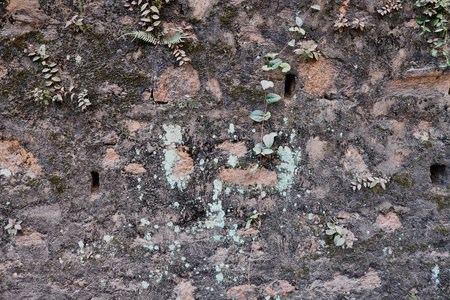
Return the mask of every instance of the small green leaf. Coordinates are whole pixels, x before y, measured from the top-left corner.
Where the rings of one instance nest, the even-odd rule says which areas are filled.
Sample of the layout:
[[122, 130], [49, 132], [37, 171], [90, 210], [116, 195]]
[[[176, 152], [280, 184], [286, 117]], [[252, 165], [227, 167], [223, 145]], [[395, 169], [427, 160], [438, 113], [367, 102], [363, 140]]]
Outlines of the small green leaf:
[[306, 33], [304, 29], [300, 28], [298, 31], [301, 35], [305, 35], [305, 33]]
[[45, 74], [44, 78], [47, 79], [48, 79], [53, 75], [49, 74]]
[[58, 72], [58, 69], [56, 68], [52, 68], [54, 69], [50, 69], [52, 70], [49, 72], [54, 73]]
[[282, 60], [280, 59], [273, 59], [275, 60], [271, 60], [268, 65], [271, 69], [277, 69], [280, 65], [282, 62]]
[[150, 10], [146, 10], [140, 15], [144, 17], [150, 13]]
[[157, 22], [156, 20], [153, 24], [154, 26], [158, 26], [161, 22], [159, 19]]
[[151, 22], [151, 19], [147, 18], [141, 18], [140, 20], [144, 22]]
[[278, 53], [268, 53], [263, 57], [266, 59], [271, 60], [275, 58], [277, 55], [278, 57]]
[[[345, 239], [339, 236], [337, 236], [335, 237], [335, 242], [336, 246], [341, 246], [345, 243]], [[336, 238], [337, 237], [337, 240]]]
[[254, 120], [256, 122], [262, 122], [264, 118], [264, 112], [260, 110], [255, 110], [257, 111], [253, 111], [250, 116], [250, 119]]
[[269, 71], [272, 69], [270, 68], [266, 65], [265, 64], [262, 68], [263, 71]]
[[51, 80], [55, 82], [59, 82], [62, 80], [58, 77], [52, 77]]
[[264, 121], [266, 121], [270, 119], [271, 115], [270, 111], [269, 113], [268, 111], [264, 116]]
[[291, 70], [291, 66], [287, 63], [283, 63], [280, 65], [282, 69], [282, 72], [286, 73], [290, 71]]
[[265, 147], [266, 148], [272, 148], [274, 142], [274, 138], [278, 135], [277, 134], [276, 132], [273, 132], [266, 135], [264, 135], [263, 140]]
[[297, 26], [301, 27], [303, 24], [303, 22], [301, 18], [300, 17], [296, 17], [296, 22]]
[[41, 71], [44, 73], [46, 73], [50, 71], [50, 69], [49, 68], [45, 68]]
[[265, 90], [269, 88], [274, 87], [274, 83], [271, 81], [263, 80], [261, 81], [261, 85], [263, 89], [264, 90]]
[[36, 57], [33, 57], [32, 61], [36, 61], [40, 59], [40, 57], [38, 56], [34, 56]]
[[154, 14], [153, 16], [152, 14], [152, 18], [156, 20], [158, 20], [160, 18], [159, 15]]
[[53, 83], [54, 82], [48, 81], [46, 83], [45, 81], [45, 86], [51, 86]]
[[141, 11], [145, 10], [145, 9], [148, 5], [149, 3], [148, 2], [144, 4], [141, 6]]
[[154, 12], [158, 14], [159, 14], [159, 11], [157, 7], [155, 6], [151, 6], [150, 9]]
[[262, 152], [262, 148], [261, 143], [259, 143], [255, 145], [253, 149], [253, 151], [254, 151], [256, 155], [260, 155]]
[[288, 44], [289, 46], [294, 47], [295, 45], [295, 39], [292, 39]]
[[50, 67], [52, 68], [56, 66], [58, 64], [54, 63], [50, 63], [49, 66]]
[[273, 93], [270, 93], [266, 95], [266, 101], [268, 104], [272, 104], [278, 102], [281, 98], [282, 97], [278, 95]]
[[316, 4], [315, 4], [310, 7], [315, 10], [320, 11], [321, 9], [320, 5]]
[[266, 155], [272, 154], [273, 152], [273, 150], [271, 149], [266, 149], [268, 148], [264, 149], [263, 150], [261, 154], [265, 156]]
[[[249, 174], [251, 174], [255, 172], [257, 169], [258, 171], [259, 166], [260, 165], [256, 164], [252, 167], [253, 168], [249, 170]], [[256, 148], [252, 149], [255, 150], [255, 149]]]

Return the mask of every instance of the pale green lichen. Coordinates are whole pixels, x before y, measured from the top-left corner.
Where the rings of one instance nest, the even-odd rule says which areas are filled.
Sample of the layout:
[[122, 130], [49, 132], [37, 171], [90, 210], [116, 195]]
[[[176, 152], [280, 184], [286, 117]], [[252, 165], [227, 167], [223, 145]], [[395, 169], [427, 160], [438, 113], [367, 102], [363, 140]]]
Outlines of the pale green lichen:
[[236, 168], [239, 164], [238, 157], [234, 155], [230, 155], [228, 159], [228, 163], [231, 167]]
[[84, 253], [84, 246], [85, 246], [83, 241], [79, 241], [78, 244], [80, 248], [79, 252], [82, 253]]
[[432, 269], [432, 273], [431, 280], [435, 280], [436, 287], [440, 282], [438, 278], [440, 272], [439, 268], [440, 267], [436, 264], [434, 268]]
[[208, 203], [209, 209], [207, 213], [207, 217], [209, 217], [209, 219], [205, 221], [206, 228], [210, 229], [211, 228], [216, 227], [214, 226], [224, 228], [225, 224], [225, 213], [222, 208], [222, 202], [217, 200], [222, 191], [223, 187], [223, 185], [221, 181], [216, 179], [214, 182], [213, 201], [214, 201], [218, 201], [213, 203]]
[[296, 136], [295, 129], [292, 129], [292, 132], [290, 136], [290, 143], [292, 144], [293, 143]]
[[232, 229], [229, 230], [229, 235], [234, 241], [235, 242], [238, 244], [244, 244], [244, 240], [241, 240], [239, 236], [237, 235], [236, 234], [238, 226], [237, 224], [234, 224]]
[[173, 143], [182, 143], [182, 139], [181, 128], [179, 125], [165, 125], [164, 123], [163, 128], [166, 132], [165, 139], [165, 145], [169, 145]]
[[[167, 179], [172, 189], [174, 189], [176, 185], [180, 190], [186, 189], [186, 185], [190, 178], [189, 174], [184, 175], [182, 174], [178, 174], [175, 177], [173, 173], [175, 165], [181, 158], [178, 153], [178, 150], [172, 146], [167, 149], [163, 149], [164, 156], [163, 167], [165, 171]], [[182, 142], [181, 127], [178, 125], [165, 125], [164, 123], [163, 128], [166, 132], [164, 144], [168, 146], [176, 143], [181, 144]]]
[[109, 235], [105, 235], [103, 238], [104, 241], [108, 244], [112, 241], [114, 237]]
[[172, 189], [174, 189], [176, 185], [180, 190], [182, 190], [186, 188], [186, 184], [189, 180], [190, 179], [190, 175], [188, 175], [180, 176], [176, 178], [173, 173], [174, 165], [175, 167], [176, 162], [180, 160], [180, 156], [178, 154], [177, 149], [170, 149], [168, 150], [166, 149], [162, 152], [164, 152], [164, 158], [163, 165], [166, 175], [166, 177]]
[[290, 148], [286, 146], [280, 146], [277, 152], [282, 162], [277, 168], [279, 172], [277, 176], [278, 178], [278, 182], [277, 187], [280, 192], [283, 192], [283, 195], [290, 189], [293, 183], [297, 166], [300, 161], [301, 157], [301, 151], [292, 152]]
[[0, 175], [2, 175], [6, 177], [10, 177], [12, 174], [12, 172], [10, 170], [6, 169], [1, 169], [0, 171]]
[[142, 281], [142, 285], [143, 289], [147, 289], [149, 287], [149, 283], [146, 281]]
[[216, 179], [213, 184], [214, 184], [213, 200], [216, 201], [221, 193], [222, 191], [223, 186], [222, 181]]
[[150, 222], [144, 218], [141, 218], [140, 220], [140, 224], [141, 226], [150, 225]]
[[230, 134], [234, 134], [235, 131], [234, 124], [231, 123], [229, 126], [228, 134], [229, 133]]

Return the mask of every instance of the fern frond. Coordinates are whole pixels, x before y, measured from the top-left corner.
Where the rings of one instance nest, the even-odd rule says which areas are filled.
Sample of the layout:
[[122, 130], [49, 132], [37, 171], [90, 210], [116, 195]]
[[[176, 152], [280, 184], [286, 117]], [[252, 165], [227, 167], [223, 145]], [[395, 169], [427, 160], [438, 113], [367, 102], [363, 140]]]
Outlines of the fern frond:
[[174, 45], [178, 44], [182, 42], [183, 38], [185, 38], [184, 34], [181, 32], [176, 32], [176, 33], [170, 36], [167, 36], [163, 38], [164, 45], [165, 44], [166, 44], [170, 47]]
[[133, 40], [138, 39], [151, 44], [157, 45], [159, 44], [159, 40], [152, 34], [148, 32], [142, 31], [132, 31], [134, 32], [127, 33], [121, 36], [130, 35], [133, 37]]

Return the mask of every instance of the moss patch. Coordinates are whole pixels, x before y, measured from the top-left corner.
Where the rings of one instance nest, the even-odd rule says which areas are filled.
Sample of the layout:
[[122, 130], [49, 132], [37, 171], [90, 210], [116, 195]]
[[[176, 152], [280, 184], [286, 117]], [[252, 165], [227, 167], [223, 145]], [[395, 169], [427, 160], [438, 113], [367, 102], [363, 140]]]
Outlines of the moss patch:
[[220, 17], [220, 21], [224, 27], [229, 28], [227, 29], [232, 29], [232, 25], [235, 18], [237, 17], [238, 13], [238, 8], [231, 6], [229, 6], [225, 8], [225, 14]]
[[30, 31], [28, 32], [27, 32], [17, 36], [9, 42], [10, 45], [16, 48], [21, 51], [22, 51], [27, 48], [29, 43], [42, 43], [43, 41], [43, 36], [41, 32], [37, 31]]
[[406, 188], [410, 188], [415, 184], [415, 180], [410, 173], [402, 173], [400, 174], [394, 174], [392, 178], [393, 181], [398, 184]]
[[433, 201], [436, 202], [438, 211], [439, 212], [444, 209], [448, 209], [450, 206], [450, 198], [449, 196], [439, 195], [435, 195]]
[[54, 191], [58, 194], [62, 194], [66, 188], [65, 182], [62, 178], [55, 175], [49, 175], [48, 174], [47, 179], [51, 184]]

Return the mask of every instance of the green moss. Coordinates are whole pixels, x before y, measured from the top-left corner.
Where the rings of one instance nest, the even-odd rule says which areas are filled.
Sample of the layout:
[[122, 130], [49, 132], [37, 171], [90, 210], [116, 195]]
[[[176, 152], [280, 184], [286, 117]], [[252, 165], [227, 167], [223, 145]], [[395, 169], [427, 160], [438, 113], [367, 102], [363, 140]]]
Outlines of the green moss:
[[66, 188], [64, 179], [55, 175], [49, 175], [48, 174], [47, 179], [50, 183], [51, 184], [54, 191], [58, 194], [62, 194]]
[[200, 52], [204, 51], [205, 49], [205, 47], [202, 42], [195, 44], [191, 41], [187, 41], [184, 45], [185, 49], [192, 57], [196, 57], [199, 56]]
[[422, 146], [429, 149], [432, 148], [432, 142], [428, 140], [429, 141], [425, 141], [421, 143]]
[[30, 31], [25, 33], [15, 37], [15, 38], [11, 40], [9, 44], [14, 47], [21, 51], [25, 50], [24, 49], [28, 48], [28, 44], [32, 42], [35, 43], [42, 43], [43, 39], [43, 36], [41, 32], [37, 31]]
[[438, 211], [439, 212], [444, 209], [448, 209], [450, 206], [450, 198], [449, 196], [439, 195], [435, 195], [433, 200], [436, 202]]
[[40, 186], [42, 182], [40, 181], [42, 180], [35, 179], [31, 179], [27, 181], [25, 185], [30, 187], [33, 188]]
[[233, 21], [237, 16], [238, 14], [238, 9], [237, 7], [229, 6], [225, 8], [226, 13], [220, 17], [220, 21], [224, 27], [229, 28], [227, 29], [232, 29]]
[[297, 274], [297, 277], [301, 279], [309, 279], [311, 270], [310, 269], [306, 264], [303, 264], [303, 265], [299, 270]]
[[439, 233], [437, 234], [441, 234], [446, 236], [449, 235], [450, 231], [450, 229], [445, 227], [438, 226], [433, 229]]
[[394, 174], [392, 178], [393, 181], [402, 186], [406, 188], [410, 188], [415, 184], [415, 180], [410, 173], [402, 173], [400, 174]]
[[428, 248], [428, 244], [424, 243], [419, 243], [421, 244], [408, 244], [403, 247], [405, 251], [413, 253], [419, 251], [423, 251], [427, 249]]
[[237, 101], [242, 98], [249, 100], [251, 104], [254, 104], [263, 103], [263, 102], [265, 98], [265, 93], [262, 91], [258, 91], [254, 89], [250, 89], [244, 86], [240, 85], [231, 90], [229, 94], [231, 98], [235, 101]]
[[188, 22], [194, 25], [196, 25], [202, 22], [200, 19], [195, 18], [191, 18], [187, 20]]

